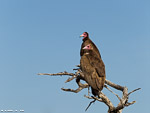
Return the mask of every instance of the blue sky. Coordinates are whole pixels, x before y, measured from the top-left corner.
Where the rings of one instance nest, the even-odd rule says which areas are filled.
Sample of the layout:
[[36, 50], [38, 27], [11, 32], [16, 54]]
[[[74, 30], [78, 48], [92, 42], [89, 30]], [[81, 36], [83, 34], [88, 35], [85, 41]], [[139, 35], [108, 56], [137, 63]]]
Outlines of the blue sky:
[[[118, 84], [128, 87], [130, 91], [141, 86], [142, 90], [132, 94], [128, 100], [132, 101], [136, 99], [137, 103], [129, 107], [124, 109], [124, 112], [133, 113], [133, 111], [137, 113], [148, 113], [149, 109], [149, 97], [150, 93], [149, 88], [150, 73], [149, 69], [150, 63], [150, 6], [150, 0], [101, 0], [97, 1], [87, 0], [78, 0], [74, 1], [66, 0], [11, 0], [0, 0], [0, 49], [1, 53], [0, 57], [1, 61], [0, 66], [0, 87], [1, 91], [0, 96], [0, 110], [9, 110], [7, 109], [17, 110], [24, 109], [26, 113], [78, 113], [76, 112], [83, 113], [85, 109], [91, 100], [84, 98], [83, 95], [88, 93], [86, 89], [77, 94], [61, 91], [60, 87], [71, 88], [77, 88], [75, 81], [65, 84], [64, 82], [68, 77], [60, 77], [38, 76], [37, 73], [54, 73], [66, 70], [66, 71], [73, 72], [73, 68], [80, 62], [80, 57], [79, 53], [82, 40], [79, 36], [85, 31], [89, 32], [91, 38], [95, 43], [99, 49], [106, 67], [106, 78]], [[96, 101], [86, 113], [98, 112], [107, 113], [107, 107], [102, 103]], [[116, 97], [104, 89], [103, 91], [116, 105], [118, 101]]]

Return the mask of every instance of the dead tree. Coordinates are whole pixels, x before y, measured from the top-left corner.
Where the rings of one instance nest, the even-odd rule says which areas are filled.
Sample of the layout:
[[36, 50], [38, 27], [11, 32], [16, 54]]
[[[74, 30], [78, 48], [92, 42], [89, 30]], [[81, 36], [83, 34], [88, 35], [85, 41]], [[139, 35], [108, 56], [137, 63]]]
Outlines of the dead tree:
[[[88, 96], [84, 95], [86, 98], [90, 99], [94, 99], [93, 102], [92, 100], [86, 110], [88, 109], [91, 104], [97, 100], [97, 101], [102, 102], [108, 106], [108, 113], [122, 113], [122, 111], [124, 108], [129, 106], [135, 103], [137, 101], [128, 102], [129, 96], [132, 93], [142, 88], [138, 88], [128, 93], [128, 88], [126, 87], [124, 87], [120, 85], [118, 85], [108, 80], [105, 80], [105, 88], [107, 89], [116, 96], [119, 100], [119, 102], [117, 106], [115, 107], [108, 97], [102, 92], [99, 93], [98, 97], [93, 96], [89, 96], [89, 89], [88, 92]], [[83, 89], [85, 88], [89, 88], [89, 86], [86, 82], [86, 84], [83, 84], [79, 81], [82, 80], [84, 81], [84, 76], [82, 72], [80, 69], [75, 69], [73, 70], [78, 70], [74, 73], [69, 73], [65, 71], [63, 72], [53, 74], [47, 73], [40, 73], [37, 75], [41, 75], [58, 76], [66, 76], [64, 75], [71, 76], [64, 82], [66, 83], [72, 81], [74, 79], [76, 79], [76, 82], [79, 87], [78, 88], [74, 90], [75, 89], [70, 89], [60, 88], [64, 91], [67, 91], [77, 93]], [[108, 86], [112, 87], [113, 88], [122, 92], [122, 97], [119, 97], [119, 95], [113, 92]], [[78, 67], [80, 66], [76, 66]]]

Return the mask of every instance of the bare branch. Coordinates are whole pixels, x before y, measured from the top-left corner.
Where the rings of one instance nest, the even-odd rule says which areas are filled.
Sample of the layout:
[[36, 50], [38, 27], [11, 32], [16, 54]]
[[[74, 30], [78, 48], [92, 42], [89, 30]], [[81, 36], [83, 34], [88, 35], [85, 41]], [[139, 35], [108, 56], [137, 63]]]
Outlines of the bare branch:
[[62, 75], [75, 76], [75, 74], [73, 73], [69, 73], [65, 71], [64, 72], [54, 73], [55, 74], [47, 73], [38, 73], [38, 75], [46, 75], [53, 76], [58, 75], [62, 76]]
[[133, 104], [137, 102], [136, 101], [132, 101], [132, 102], [129, 103], [128, 101], [125, 105], [126, 106], [128, 106]]
[[106, 88], [112, 93], [117, 96], [117, 97], [120, 101], [121, 102], [122, 101], [120, 97], [118, 96], [120, 95], [118, 95], [111, 90], [110, 88], [105, 85], [105, 89]]
[[122, 90], [124, 90], [124, 87], [111, 82], [112, 81], [106, 80], [105, 79], [105, 83], [110, 86], [118, 90], [124, 91]]
[[85, 110], [86, 112], [88, 109], [91, 105], [91, 104], [95, 102], [97, 100], [93, 99], [95, 100], [91, 101]]
[[[114, 105], [112, 103], [109, 99], [104, 93], [100, 92], [98, 96], [98, 97], [102, 99], [102, 103], [103, 102], [108, 106], [110, 110], [113, 110], [114, 109]], [[97, 97], [94, 97], [94, 99], [97, 99]]]
[[125, 105], [128, 100], [128, 88], [126, 87], [124, 87], [122, 99], [120, 100], [122, 100], [114, 110], [116, 111], [120, 111], [121, 110], [122, 112], [122, 108], [123, 109]]
[[138, 88], [128, 93], [128, 96], [132, 93], [136, 91], [141, 89], [142, 88]]
[[67, 91], [77, 93], [82, 90], [82, 89], [87, 88], [90, 86], [87, 84], [78, 83], [78, 87], [79, 86], [76, 90], [72, 89], [70, 89], [60, 88], [64, 91]]
[[70, 89], [60, 88], [64, 91], [65, 91], [77, 93], [83, 89], [85, 88], [82, 87], [77, 88], [76, 90], [72, 89]]
[[79, 87], [75, 90], [71, 89], [67, 89], [61, 88], [63, 91], [67, 91], [77, 93], [83, 89], [86, 88], [90, 87], [89, 86], [88, 84], [83, 84], [79, 81], [83, 78], [79, 76], [77, 76], [76, 80], [76, 84], [77, 83]]
[[89, 99], [93, 99], [97, 100], [101, 102], [103, 102], [102, 99], [92, 96], [93, 97], [84, 95], [84, 97], [88, 98]]
[[[105, 79], [105, 83], [106, 84], [110, 86], [111, 87], [116, 88], [114, 89], [122, 91], [122, 98], [121, 98], [108, 87], [105, 85], [105, 88], [106, 88], [117, 97], [120, 101], [118, 105], [116, 106], [118, 107], [114, 107], [113, 103], [110, 100], [103, 92], [99, 92], [98, 97], [92, 96], [93, 97], [87, 96], [84, 96], [89, 99], [93, 99], [95, 100], [91, 101], [86, 109], [87, 110], [93, 102], [94, 103], [97, 99], [97, 101], [105, 103], [108, 106], [109, 110], [108, 108], [108, 113], [122, 113], [123, 108], [134, 104], [137, 101], [133, 101], [129, 103], [128, 100], [130, 94], [136, 91], [141, 89], [142, 88], [138, 88], [128, 93], [128, 88], [126, 87], [121, 86], [111, 82], [112, 81], [106, 80]], [[70, 89], [60, 88], [64, 91], [67, 91], [77, 93], [83, 89], [86, 88], [88, 88], [88, 94], [89, 96], [89, 88], [90, 86], [86, 83], [87, 84], [83, 84], [79, 81], [82, 80], [84, 81], [84, 76], [80, 68], [78, 69], [74, 69], [78, 71], [75, 73], [69, 73], [65, 71], [63, 72], [51, 74], [52, 73], [40, 73], [37, 75], [41, 75], [58, 76], [62, 76], [64, 75], [71, 76], [71, 78], [68, 78], [65, 83], [68, 82], [69, 82], [76, 78], [76, 82], [78, 86], [78, 88], [74, 90], [75, 89]], [[77, 67], [80, 67], [79, 64]]]
[[76, 76], [72, 76], [70, 79], [70, 77], [64, 82], [66, 83], [72, 81], [75, 77], [76, 79]]

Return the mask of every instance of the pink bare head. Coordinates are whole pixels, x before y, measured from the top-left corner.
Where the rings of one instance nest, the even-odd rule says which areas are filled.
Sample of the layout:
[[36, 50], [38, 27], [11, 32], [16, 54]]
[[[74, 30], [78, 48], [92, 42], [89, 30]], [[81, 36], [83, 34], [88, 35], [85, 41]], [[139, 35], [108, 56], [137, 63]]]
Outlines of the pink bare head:
[[86, 32], [85, 32], [81, 35], [79, 36], [82, 37], [84, 38], [82, 39], [89, 37], [89, 34]]
[[89, 44], [87, 45], [82, 49], [91, 50], [92, 48], [90, 44]]

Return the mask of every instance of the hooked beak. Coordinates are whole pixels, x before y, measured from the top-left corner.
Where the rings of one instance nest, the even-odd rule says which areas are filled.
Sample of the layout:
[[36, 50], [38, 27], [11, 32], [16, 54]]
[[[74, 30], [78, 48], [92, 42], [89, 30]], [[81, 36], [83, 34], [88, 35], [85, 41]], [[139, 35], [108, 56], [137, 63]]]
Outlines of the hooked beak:
[[80, 37], [84, 37], [83, 33], [81, 36], [80, 34]]
[[81, 49], [88, 49], [88, 47], [86, 46], [83, 48]]

